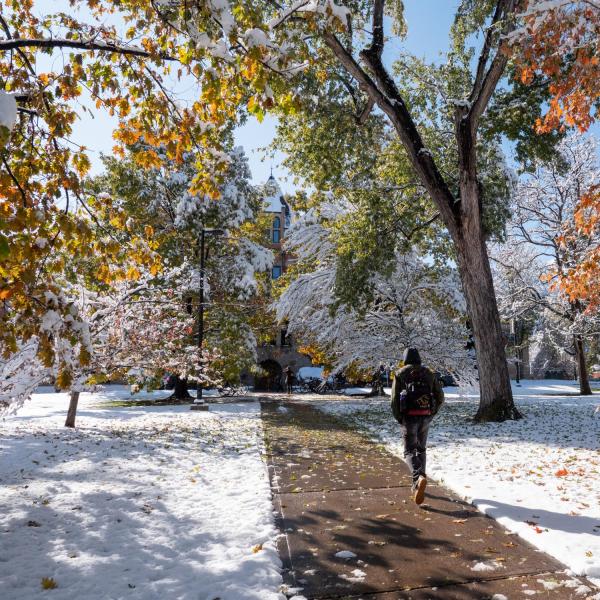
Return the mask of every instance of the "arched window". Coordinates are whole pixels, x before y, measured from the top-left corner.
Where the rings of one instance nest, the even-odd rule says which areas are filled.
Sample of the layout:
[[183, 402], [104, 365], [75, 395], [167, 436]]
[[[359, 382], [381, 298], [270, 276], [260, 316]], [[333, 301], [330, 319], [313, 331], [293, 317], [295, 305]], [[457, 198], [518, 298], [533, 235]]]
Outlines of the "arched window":
[[272, 242], [275, 243], [279, 243], [281, 239], [281, 221], [280, 217], [275, 217], [273, 221], [272, 230]]

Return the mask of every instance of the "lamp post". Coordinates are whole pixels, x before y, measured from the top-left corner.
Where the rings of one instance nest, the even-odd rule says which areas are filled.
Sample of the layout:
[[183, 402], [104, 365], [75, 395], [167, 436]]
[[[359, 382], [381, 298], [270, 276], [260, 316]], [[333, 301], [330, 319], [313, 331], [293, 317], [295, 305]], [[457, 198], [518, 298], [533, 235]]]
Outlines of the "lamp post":
[[198, 321], [198, 342], [199, 358], [198, 373], [197, 396], [191, 407], [192, 410], [208, 410], [208, 405], [204, 402], [202, 381], [200, 377], [203, 369], [203, 360], [202, 353], [204, 333], [204, 290], [206, 253], [205, 248], [205, 241], [206, 235], [223, 235], [225, 232], [221, 229], [206, 229], [202, 228], [200, 234], [200, 272]]

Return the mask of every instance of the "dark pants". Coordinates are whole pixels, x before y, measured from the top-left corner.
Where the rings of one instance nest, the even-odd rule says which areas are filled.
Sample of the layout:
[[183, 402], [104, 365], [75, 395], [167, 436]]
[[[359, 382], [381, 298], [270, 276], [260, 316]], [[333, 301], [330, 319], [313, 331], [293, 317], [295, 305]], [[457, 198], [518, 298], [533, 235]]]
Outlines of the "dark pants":
[[290, 394], [293, 392], [292, 380], [286, 380], [286, 391], [289, 395]]
[[428, 432], [432, 417], [430, 416], [405, 416], [401, 425], [403, 433], [404, 449], [404, 458], [412, 473], [413, 486], [421, 475], [426, 475], [426, 449]]

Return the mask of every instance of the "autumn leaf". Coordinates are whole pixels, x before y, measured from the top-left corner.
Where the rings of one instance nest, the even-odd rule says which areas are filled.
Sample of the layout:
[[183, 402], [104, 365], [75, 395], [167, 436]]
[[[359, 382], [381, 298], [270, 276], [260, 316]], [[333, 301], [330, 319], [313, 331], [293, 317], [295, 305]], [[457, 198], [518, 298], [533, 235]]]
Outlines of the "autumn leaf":
[[47, 590], [55, 589], [59, 586], [58, 585], [55, 580], [51, 577], [47, 578], [48, 577], [44, 577], [41, 581], [41, 585], [42, 589]]
[[[582, 4], [570, 3], [558, 8], [547, 2], [547, 7], [532, 12], [525, 20], [528, 27], [523, 28], [523, 33], [515, 38], [512, 49], [518, 72], [517, 76], [524, 85], [539, 84], [540, 80], [550, 79], [548, 88], [551, 96], [547, 113], [535, 123], [538, 133], [548, 133], [566, 127], [576, 127], [582, 132], [588, 129], [595, 119], [594, 107], [600, 97], [600, 81], [598, 77], [598, 50], [597, 43], [600, 33], [600, 12], [589, 10]], [[577, 48], [576, 52], [572, 52], [571, 48]]]

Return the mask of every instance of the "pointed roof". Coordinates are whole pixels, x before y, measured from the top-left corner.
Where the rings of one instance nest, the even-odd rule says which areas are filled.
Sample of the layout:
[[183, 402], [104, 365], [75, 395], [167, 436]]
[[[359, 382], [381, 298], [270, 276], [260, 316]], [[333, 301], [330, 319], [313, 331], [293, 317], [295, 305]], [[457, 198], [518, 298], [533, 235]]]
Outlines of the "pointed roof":
[[272, 174], [271, 174], [264, 186], [263, 209], [267, 212], [280, 213], [287, 204], [284, 199], [282, 191], [278, 183]]

